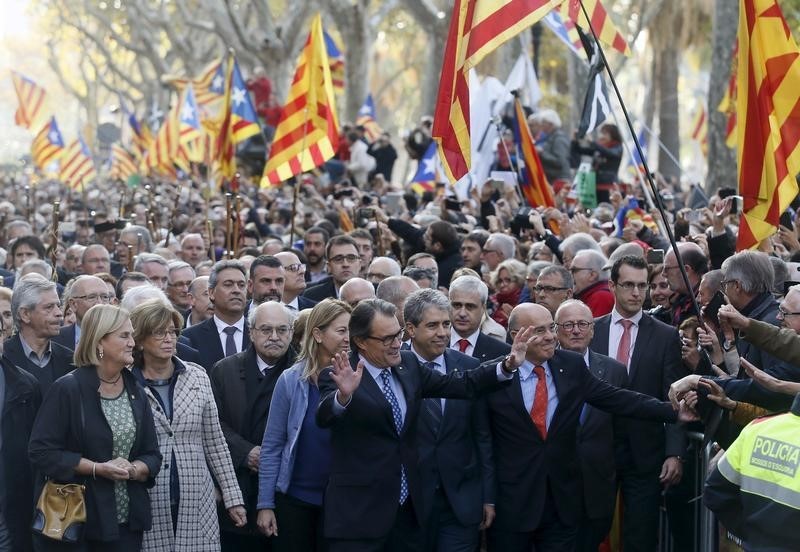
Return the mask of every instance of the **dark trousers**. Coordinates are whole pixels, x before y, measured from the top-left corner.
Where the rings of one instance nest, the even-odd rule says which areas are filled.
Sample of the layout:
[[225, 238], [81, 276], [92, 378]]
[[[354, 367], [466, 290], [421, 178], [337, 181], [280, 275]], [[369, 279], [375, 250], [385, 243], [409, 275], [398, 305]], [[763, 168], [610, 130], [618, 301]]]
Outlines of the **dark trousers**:
[[623, 549], [627, 552], [651, 552], [657, 549], [659, 517], [662, 489], [659, 479], [659, 472], [636, 472], [622, 469], [617, 473], [622, 496], [623, 510], [622, 525]]
[[[329, 552], [420, 552], [422, 548], [422, 532], [413, 507], [411, 499], [399, 508], [394, 525], [386, 537], [375, 539], [347, 540], [341, 539], [329, 539]], [[366, 519], [364, 523], [370, 523]]]
[[460, 523], [453, 511], [449, 501], [441, 486], [435, 493], [432, 513], [423, 529], [425, 533], [425, 551], [430, 552], [474, 552], [479, 544], [479, 533], [478, 524], [465, 526]]
[[139, 532], [130, 531], [127, 524], [119, 525], [119, 539], [112, 541], [94, 541], [86, 540], [80, 543], [74, 544], [65, 544], [42, 536], [38, 534], [33, 534], [33, 542], [34, 550], [38, 552], [56, 551], [61, 552], [139, 552], [141, 548], [143, 533]]
[[613, 521], [613, 517], [597, 519], [592, 519], [584, 514], [578, 527], [576, 551], [581, 552], [597, 552], [600, 545], [609, 533]]
[[548, 485], [543, 513], [538, 526], [534, 531], [524, 532], [515, 532], [498, 530], [493, 525], [488, 532], [488, 552], [571, 552], [575, 551], [577, 527], [566, 524], [558, 517], [556, 505]]
[[231, 532], [232, 531], [220, 531], [221, 552], [267, 552], [271, 551], [271, 542], [266, 536]]
[[275, 512], [278, 531], [278, 535], [272, 538], [272, 552], [295, 552], [299, 551], [318, 552], [324, 552], [328, 549], [322, 533], [323, 524], [322, 507], [314, 505], [281, 493], [275, 493]]

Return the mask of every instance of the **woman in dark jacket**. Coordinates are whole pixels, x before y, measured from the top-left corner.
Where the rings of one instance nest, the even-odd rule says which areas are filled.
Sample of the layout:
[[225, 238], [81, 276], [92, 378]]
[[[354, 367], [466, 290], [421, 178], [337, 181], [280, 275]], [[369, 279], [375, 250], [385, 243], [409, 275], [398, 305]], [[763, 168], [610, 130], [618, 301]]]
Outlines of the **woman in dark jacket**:
[[126, 367], [133, 362], [133, 331], [128, 312], [110, 305], [96, 305], [85, 314], [81, 327], [81, 335], [74, 358], [77, 369], [56, 381], [46, 395], [33, 427], [29, 451], [32, 464], [40, 476], [36, 491], [37, 497], [47, 477], [58, 483], [79, 483], [86, 486], [85, 494], [87, 517], [82, 542], [75, 546], [34, 534], [34, 547], [36, 551], [56, 550], [132, 552], [140, 550], [143, 531], [151, 529], [151, 511], [147, 488], [152, 487], [161, 465], [161, 456], [151, 411], [144, 392]]
[[607, 122], [599, 128], [597, 139], [586, 144], [578, 140], [573, 140], [571, 146], [571, 154], [574, 160], [579, 154], [593, 156], [593, 169], [596, 174], [596, 190], [597, 202], [608, 202], [610, 198], [610, 192], [618, 182], [618, 172], [623, 152], [622, 139], [618, 126]]

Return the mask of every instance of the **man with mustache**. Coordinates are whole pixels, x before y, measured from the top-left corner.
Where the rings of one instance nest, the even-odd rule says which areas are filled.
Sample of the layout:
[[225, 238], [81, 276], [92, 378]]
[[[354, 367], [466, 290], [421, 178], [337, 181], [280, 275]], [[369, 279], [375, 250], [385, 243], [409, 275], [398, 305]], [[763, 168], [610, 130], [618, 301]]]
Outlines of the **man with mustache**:
[[319, 283], [329, 275], [326, 269], [325, 254], [326, 245], [330, 238], [329, 234], [324, 228], [315, 226], [305, 232], [303, 246], [303, 251], [307, 259], [307, 267], [306, 278], [310, 286]]
[[208, 281], [210, 299], [214, 305], [214, 314], [211, 318], [184, 331], [182, 336], [188, 340], [190, 346], [198, 350], [202, 359], [202, 364], [208, 371], [219, 359], [236, 354], [247, 348], [250, 344], [249, 331], [245, 323], [246, 291], [247, 281], [245, 267], [239, 260], [222, 260], [214, 265]]

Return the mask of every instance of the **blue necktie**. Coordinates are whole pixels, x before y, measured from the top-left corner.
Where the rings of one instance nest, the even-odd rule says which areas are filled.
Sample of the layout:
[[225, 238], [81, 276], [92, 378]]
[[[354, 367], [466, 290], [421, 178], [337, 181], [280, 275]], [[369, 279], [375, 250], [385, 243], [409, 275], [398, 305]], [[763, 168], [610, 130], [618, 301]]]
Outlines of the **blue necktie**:
[[[399, 436], [402, 429], [403, 423], [402, 415], [399, 403], [397, 398], [391, 387], [390, 380], [391, 376], [390, 369], [382, 369], [380, 375], [382, 382], [382, 390], [385, 397], [390, 405], [396, 430]], [[408, 484], [404, 468], [401, 463], [401, 485], [399, 503], [402, 504], [406, 501], [409, 493], [408, 488]]]
[[223, 329], [223, 333], [227, 334], [225, 350], [225, 355], [226, 357], [237, 354], [237, 350], [234, 338], [237, 328], [232, 326], [230, 326]]
[[[443, 416], [441, 400], [440, 398], [426, 398], [424, 401], [425, 411], [428, 415], [432, 427], [435, 435], [437, 435], [442, 421]], [[432, 371], [436, 370], [436, 362], [424, 362], [425, 366]]]

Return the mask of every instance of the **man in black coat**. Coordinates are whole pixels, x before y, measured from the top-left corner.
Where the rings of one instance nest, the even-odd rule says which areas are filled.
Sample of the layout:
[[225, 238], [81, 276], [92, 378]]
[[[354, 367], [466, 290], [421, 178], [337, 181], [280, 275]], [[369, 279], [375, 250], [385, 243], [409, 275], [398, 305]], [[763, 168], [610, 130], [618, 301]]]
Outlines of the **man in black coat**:
[[17, 333], [4, 342], [3, 356], [18, 367], [34, 375], [39, 382], [43, 397], [53, 382], [73, 369], [72, 360], [72, 351], [50, 341], [58, 334], [63, 319], [63, 315], [56, 289], [56, 284], [37, 274], [28, 274], [17, 283], [13, 294], [11, 307]]
[[31, 536], [32, 508], [22, 506], [34, 504], [33, 481], [28, 452], [28, 445], [34, 420], [42, 399], [39, 385], [35, 377], [3, 358], [0, 362], [2, 371], [1, 375], [2, 403], [3, 412], [0, 439], [2, 443], [0, 495], [0, 549], [27, 552], [32, 549]]
[[[581, 411], [578, 432], [578, 449], [583, 485], [583, 510], [578, 531], [577, 550], [583, 552], [596, 552], [610, 530], [613, 518], [617, 492], [616, 466], [614, 444], [614, 420], [612, 415], [587, 404]], [[578, 300], [566, 300], [557, 310], [555, 316], [557, 326], [556, 333], [560, 348], [577, 353], [583, 357], [589, 371], [597, 378], [618, 387], [628, 387], [628, 376], [625, 366], [611, 358], [588, 349], [593, 335], [593, 316], [588, 306]]]
[[[488, 417], [491, 429], [497, 484], [496, 518], [489, 532], [489, 550], [493, 552], [526, 552], [531, 550], [570, 551], [575, 550], [577, 529], [581, 514], [583, 499], [577, 441], [580, 414], [585, 403], [618, 415], [672, 422], [678, 420], [678, 415], [669, 404], [641, 394], [615, 387], [594, 377], [587, 369], [583, 357], [573, 352], [557, 350], [552, 315], [541, 305], [527, 303], [514, 307], [508, 325], [516, 343], [524, 333], [527, 346], [524, 359], [508, 388], [484, 397], [482, 414]], [[697, 419], [682, 406], [679, 419], [685, 421]]]
[[95, 276], [81, 275], [76, 278], [68, 288], [66, 295], [63, 299], [75, 314], [76, 322], [61, 328], [58, 336], [54, 337], [52, 341], [68, 349], [75, 350], [80, 334], [80, 325], [86, 312], [96, 304], [108, 304], [114, 297], [108, 290], [107, 284]]
[[449, 288], [448, 293], [452, 309], [452, 325], [450, 343], [450, 348], [475, 358], [482, 363], [509, 354], [511, 348], [508, 344], [483, 333], [480, 328], [485, 312], [485, 306], [488, 299], [488, 288], [485, 283], [475, 276], [462, 276], [454, 280]]
[[244, 529], [235, 529], [224, 508], [220, 507], [220, 523], [222, 547], [223, 551], [238, 551], [263, 550], [269, 541], [256, 529], [258, 484], [258, 472], [260, 449], [274, 388], [280, 374], [294, 363], [295, 353], [291, 348], [293, 315], [281, 302], [265, 302], [251, 310], [248, 316], [248, 324], [253, 339], [252, 343], [245, 351], [228, 357], [216, 363], [209, 374], [219, 413], [220, 423], [227, 442], [247, 510], [248, 524]]
[[[468, 399], [503, 386], [507, 383], [514, 369], [513, 361], [489, 364], [473, 370], [453, 372], [445, 375], [419, 364], [413, 352], [400, 351], [403, 331], [395, 315], [395, 306], [378, 298], [361, 301], [351, 314], [350, 335], [354, 351], [350, 359], [343, 353], [334, 358], [333, 367], [322, 372], [319, 381], [321, 399], [317, 414], [317, 425], [331, 428], [332, 457], [331, 474], [325, 494], [324, 513], [324, 530], [331, 552], [353, 551], [422, 550], [422, 531], [428, 507], [419, 464], [418, 426], [424, 398]], [[528, 333], [521, 332], [517, 350], [517, 361], [522, 358]]]
[[360, 255], [356, 241], [349, 236], [343, 235], [331, 238], [326, 245], [326, 262], [327, 270], [330, 275], [322, 279], [315, 285], [306, 289], [303, 295], [310, 300], [318, 302], [326, 298], [338, 298], [341, 286], [350, 279], [358, 276], [361, 269]]
[[[475, 414], [474, 402], [455, 399], [427, 398], [424, 402], [418, 424], [419, 462], [425, 504], [432, 506], [422, 525], [425, 533], [425, 550], [432, 552], [440, 550], [474, 552], [479, 546], [479, 530], [491, 525], [494, 515], [494, 474], [491, 456], [491, 439], [486, 423], [481, 425]], [[411, 339], [411, 350], [416, 356], [419, 363], [444, 375], [454, 372], [477, 369], [480, 363], [475, 359], [448, 348], [450, 337], [450, 304], [446, 296], [437, 290], [423, 289], [411, 294], [405, 302], [404, 313], [407, 334]]]

